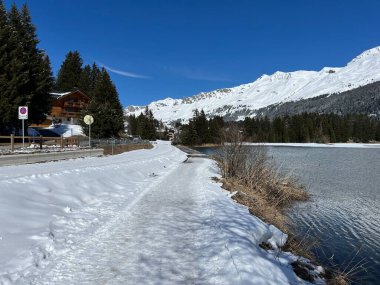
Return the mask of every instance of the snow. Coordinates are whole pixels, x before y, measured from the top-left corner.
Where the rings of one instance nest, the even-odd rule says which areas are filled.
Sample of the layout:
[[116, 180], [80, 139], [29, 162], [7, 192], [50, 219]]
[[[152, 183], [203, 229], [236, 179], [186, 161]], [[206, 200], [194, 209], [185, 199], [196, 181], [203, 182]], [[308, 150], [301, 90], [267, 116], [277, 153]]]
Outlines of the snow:
[[69, 137], [79, 135], [84, 135], [82, 127], [80, 125], [70, 124], [60, 124], [58, 127], [52, 126], [48, 128], [46, 129], [48, 129], [55, 132], [56, 133], [63, 136], [64, 137]]
[[[192, 117], [195, 109], [203, 109], [205, 113], [211, 116], [219, 115], [222, 116], [246, 109], [255, 110], [274, 104], [305, 99], [327, 94], [339, 93], [372, 83], [380, 80], [380, 47], [376, 47], [362, 53], [350, 62], [344, 67], [339, 68], [333, 67], [327, 67], [323, 68], [319, 71], [304, 71], [284, 72], [278, 71], [271, 75], [264, 74], [254, 82], [230, 88], [201, 93], [194, 96], [182, 99], [174, 99], [168, 98], [150, 103], [148, 106], [152, 111], [156, 119], [161, 120], [166, 124], [177, 120], [181, 120], [185, 122]], [[145, 110], [145, 106], [131, 106], [126, 108], [125, 113], [138, 115]], [[232, 107], [228, 110], [221, 110], [227, 106]]]
[[73, 92], [71, 91], [69, 92], [64, 92], [58, 93], [59, 92], [54, 92], [48, 93], [51, 95], [57, 98], [67, 95]]
[[274, 227], [249, 214], [248, 209], [231, 200], [229, 193], [221, 189], [221, 184], [210, 180], [214, 176], [218, 176], [214, 161], [203, 158], [191, 158], [185, 163], [186, 155], [178, 149], [165, 142], [158, 142], [153, 149], [136, 151], [114, 156], [0, 168], [0, 284], [250, 284], [309, 284], [297, 277], [288, 264], [298, 257], [277, 250], [265, 251], [258, 246], [262, 242], [269, 242], [276, 248], [285, 242], [286, 236]]

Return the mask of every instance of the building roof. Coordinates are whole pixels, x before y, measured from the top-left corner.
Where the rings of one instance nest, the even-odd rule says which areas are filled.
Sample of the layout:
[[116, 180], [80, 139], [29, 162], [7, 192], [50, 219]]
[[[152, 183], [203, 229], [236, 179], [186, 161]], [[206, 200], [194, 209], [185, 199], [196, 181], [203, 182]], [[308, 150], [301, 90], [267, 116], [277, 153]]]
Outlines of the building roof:
[[75, 90], [67, 92], [57, 93], [59, 92], [52, 92], [48, 94], [50, 94], [52, 98], [57, 99], [61, 99], [69, 95], [74, 93], [78, 93], [78, 92], [85, 96], [89, 98], [90, 97], [78, 89], [76, 90]]

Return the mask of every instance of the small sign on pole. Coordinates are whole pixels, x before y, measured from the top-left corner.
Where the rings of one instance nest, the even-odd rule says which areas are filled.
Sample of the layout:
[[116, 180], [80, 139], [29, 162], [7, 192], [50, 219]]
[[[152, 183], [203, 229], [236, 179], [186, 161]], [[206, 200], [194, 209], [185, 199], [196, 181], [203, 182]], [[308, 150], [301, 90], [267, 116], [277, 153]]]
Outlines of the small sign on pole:
[[93, 116], [89, 115], [86, 115], [84, 118], [85, 125], [86, 123], [89, 127], [89, 147], [91, 147], [91, 125], [94, 121], [94, 120]]
[[25, 134], [24, 127], [24, 121], [28, 119], [28, 107], [26, 106], [19, 106], [18, 109], [18, 117], [21, 121], [22, 119], [22, 145], [24, 149], [24, 144], [25, 140], [24, 138]]

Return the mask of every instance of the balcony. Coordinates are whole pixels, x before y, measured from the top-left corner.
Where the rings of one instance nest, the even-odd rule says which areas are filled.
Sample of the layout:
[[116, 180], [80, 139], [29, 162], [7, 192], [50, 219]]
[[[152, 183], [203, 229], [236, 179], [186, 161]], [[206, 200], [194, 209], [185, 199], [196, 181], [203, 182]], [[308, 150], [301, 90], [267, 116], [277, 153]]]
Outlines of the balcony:
[[83, 102], [64, 102], [64, 107], [70, 107], [79, 108], [83, 108], [87, 105]]

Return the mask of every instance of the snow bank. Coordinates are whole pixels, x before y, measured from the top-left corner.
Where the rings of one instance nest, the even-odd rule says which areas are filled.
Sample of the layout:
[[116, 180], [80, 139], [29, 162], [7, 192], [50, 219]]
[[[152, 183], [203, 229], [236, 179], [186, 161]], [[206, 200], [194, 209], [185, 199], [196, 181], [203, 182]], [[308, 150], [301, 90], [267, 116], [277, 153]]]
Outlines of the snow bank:
[[[204, 186], [212, 208], [213, 214], [217, 222], [216, 226], [219, 230], [218, 239], [222, 239], [227, 240], [225, 246], [234, 261], [234, 264], [239, 272], [239, 279], [234, 284], [311, 284], [296, 276], [290, 264], [300, 258], [292, 254], [288, 252], [283, 252], [278, 248], [284, 245], [288, 236], [272, 225], [268, 225], [260, 219], [250, 214], [248, 208], [233, 201], [230, 197], [230, 192], [221, 189], [222, 183], [209, 183]], [[218, 176], [217, 168], [214, 163], [210, 161], [208, 172], [205, 172], [205, 176]], [[259, 246], [263, 242], [268, 243], [272, 246], [273, 250], [266, 251]], [[325, 282], [316, 276], [315, 284], [324, 284]], [[311, 274], [320, 272], [321, 268], [317, 268]], [[304, 262], [308, 260], [301, 258]]]
[[69, 137], [79, 135], [84, 135], [82, 128], [80, 125], [66, 124], [62, 124], [58, 127], [54, 127], [52, 126], [48, 128], [46, 128], [64, 137]]
[[5, 167], [0, 167], [0, 284], [23, 284], [28, 283], [24, 277], [33, 275], [37, 267], [42, 268], [51, 255], [55, 256], [65, 253], [77, 236], [90, 236], [95, 229], [115, 216], [119, 209], [123, 208], [137, 197], [139, 193], [151, 183], [152, 173], [159, 174], [163, 171], [167, 172], [187, 157], [173, 146], [163, 144], [151, 150], [135, 151], [114, 156], [98, 158], [90, 158], [40, 164]]

